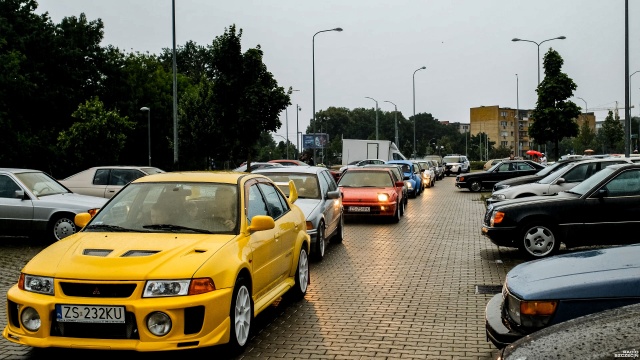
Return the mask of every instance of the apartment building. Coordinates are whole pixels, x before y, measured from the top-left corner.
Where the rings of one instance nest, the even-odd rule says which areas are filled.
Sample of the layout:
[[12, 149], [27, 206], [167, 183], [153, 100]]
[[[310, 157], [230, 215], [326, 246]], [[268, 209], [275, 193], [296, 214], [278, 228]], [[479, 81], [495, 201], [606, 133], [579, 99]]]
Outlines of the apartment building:
[[[501, 146], [513, 150], [516, 156], [520, 156], [533, 147], [532, 139], [529, 138], [528, 130], [533, 121], [531, 117], [533, 110], [529, 109], [515, 109], [507, 107], [501, 107], [498, 105], [470, 108], [470, 133], [475, 136], [481, 133], [487, 134], [490, 141], [495, 142], [497, 147]], [[580, 128], [585, 121], [594, 132], [596, 125], [595, 116], [593, 112], [581, 114], [576, 120]]]

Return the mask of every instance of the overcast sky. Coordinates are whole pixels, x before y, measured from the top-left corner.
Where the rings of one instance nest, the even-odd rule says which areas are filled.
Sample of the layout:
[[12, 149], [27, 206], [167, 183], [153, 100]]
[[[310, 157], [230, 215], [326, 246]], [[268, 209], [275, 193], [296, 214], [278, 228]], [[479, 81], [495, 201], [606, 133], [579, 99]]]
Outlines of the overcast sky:
[[[300, 104], [299, 129], [303, 132], [312, 117], [313, 101], [313, 36], [318, 31], [342, 27], [343, 32], [324, 32], [315, 36], [316, 111], [332, 106], [350, 108], [375, 107], [375, 102], [364, 97], [373, 97], [383, 111], [394, 111], [393, 102], [406, 118], [413, 114], [413, 72], [423, 66], [427, 69], [415, 72], [415, 113], [428, 112], [441, 121], [469, 123], [469, 108], [487, 105], [526, 109], [535, 108], [538, 70], [538, 46], [531, 42], [511, 42], [515, 37], [540, 43], [547, 39], [566, 35], [566, 40], [546, 41], [540, 45], [540, 72], [543, 79], [542, 57], [551, 46], [564, 58], [563, 70], [578, 86], [575, 95], [584, 99], [590, 109], [624, 106], [625, 86], [625, 0], [377, 0], [237, 0], [233, 1], [179, 0], [175, 4], [176, 45], [180, 46], [191, 40], [202, 46], [208, 45], [232, 23], [243, 30], [243, 51], [259, 44], [264, 52], [264, 62], [281, 87], [298, 89], [292, 95], [292, 105], [288, 110], [288, 131], [291, 141], [295, 143], [296, 123], [295, 104]], [[38, 12], [47, 12], [57, 24], [64, 17], [85, 14], [89, 20], [101, 19], [104, 23], [104, 45], [113, 45], [127, 52], [136, 51], [159, 54], [163, 48], [172, 48], [172, 0], [39, 0]], [[629, 0], [629, 75], [640, 69], [640, 2]], [[632, 115], [640, 114], [640, 74], [631, 77]], [[607, 111], [595, 111], [597, 120], [604, 120]], [[284, 111], [281, 118], [283, 125], [278, 134], [286, 136]], [[574, 97], [574, 102], [584, 109], [585, 102]]]

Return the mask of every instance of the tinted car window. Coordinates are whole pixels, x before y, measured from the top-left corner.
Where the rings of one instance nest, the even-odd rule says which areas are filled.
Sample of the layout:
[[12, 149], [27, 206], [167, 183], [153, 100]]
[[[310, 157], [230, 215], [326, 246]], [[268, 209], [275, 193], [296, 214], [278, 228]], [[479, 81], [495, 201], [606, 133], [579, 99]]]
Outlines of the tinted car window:
[[608, 197], [631, 196], [640, 196], [640, 170], [630, 170], [622, 173], [618, 176], [605, 185], [604, 187], [608, 192]]
[[4, 176], [0, 176], [0, 197], [5, 198], [14, 198], [15, 196], [15, 191], [17, 190], [21, 190], [21, 187], [17, 184], [16, 184], [14, 180], [8, 177], [3, 175]]
[[269, 184], [261, 183], [258, 185], [264, 194], [268, 210], [270, 215], [275, 219], [279, 218], [289, 209], [285, 206], [286, 202], [280, 193], [272, 186]]
[[95, 185], [107, 185], [109, 182], [109, 176], [110, 170], [108, 169], [97, 169], [94, 176], [93, 183]]

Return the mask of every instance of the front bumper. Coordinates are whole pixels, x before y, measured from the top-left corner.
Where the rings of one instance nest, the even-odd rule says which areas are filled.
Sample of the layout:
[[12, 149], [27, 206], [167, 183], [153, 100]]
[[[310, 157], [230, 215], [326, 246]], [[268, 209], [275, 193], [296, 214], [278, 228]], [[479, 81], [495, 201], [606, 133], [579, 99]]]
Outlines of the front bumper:
[[[349, 203], [343, 201], [344, 215], [351, 216], [394, 216], [396, 211], [397, 205], [396, 203]], [[370, 211], [351, 211], [351, 207], [356, 207], [360, 208], [364, 207], [368, 207]]]
[[489, 238], [491, 242], [498, 246], [511, 247], [517, 247], [514, 240], [517, 236], [517, 227], [491, 227], [487, 225], [483, 225], [481, 229], [481, 234]]
[[487, 304], [485, 311], [485, 325], [487, 340], [492, 342], [498, 349], [501, 349], [526, 335], [508, 328], [502, 323], [502, 292], [493, 296]]
[[[14, 343], [33, 347], [46, 348], [51, 347], [64, 348], [130, 350], [143, 352], [188, 349], [228, 343], [231, 329], [229, 313], [233, 289], [219, 289], [208, 293], [190, 296], [155, 298], [140, 298], [141, 287], [138, 283], [138, 289], [128, 298], [84, 297], [66, 296], [57, 286], [55, 296], [32, 293], [21, 290], [15, 284], [7, 293], [7, 325], [3, 332], [3, 337]], [[124, 306], [127, 314], [127, 322], [119, 327], [109, 326], [114, 324], [61, 323], [56, 320], [55, 304], [101, 305]], [[160, 337], [152, 334], [147, 328], [146, 321], [148, 316], [155, 311], [165, 312], [171, 319], [172, 327], [168, 334]], [[25, 329], [20, 322], [20, 314], [28, 307], [35, 309], [41, 317], [41, 327], [34, 332]]]

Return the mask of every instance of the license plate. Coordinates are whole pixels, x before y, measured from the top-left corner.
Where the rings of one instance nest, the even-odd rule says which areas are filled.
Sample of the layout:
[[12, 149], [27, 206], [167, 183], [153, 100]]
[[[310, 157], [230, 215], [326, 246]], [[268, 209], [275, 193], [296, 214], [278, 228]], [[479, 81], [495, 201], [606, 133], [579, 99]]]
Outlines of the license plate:
[[349, 206], [349, 211], [352, 212], [370, 212], [370, 207], [361, 207], [351, 206], [350, 208]]
[[85, 305], [74, 305], [56, 304], [56, 316], [58, 322], [69, 322], [92, 323], [125, 323], [125, 306], [107, 306]]

